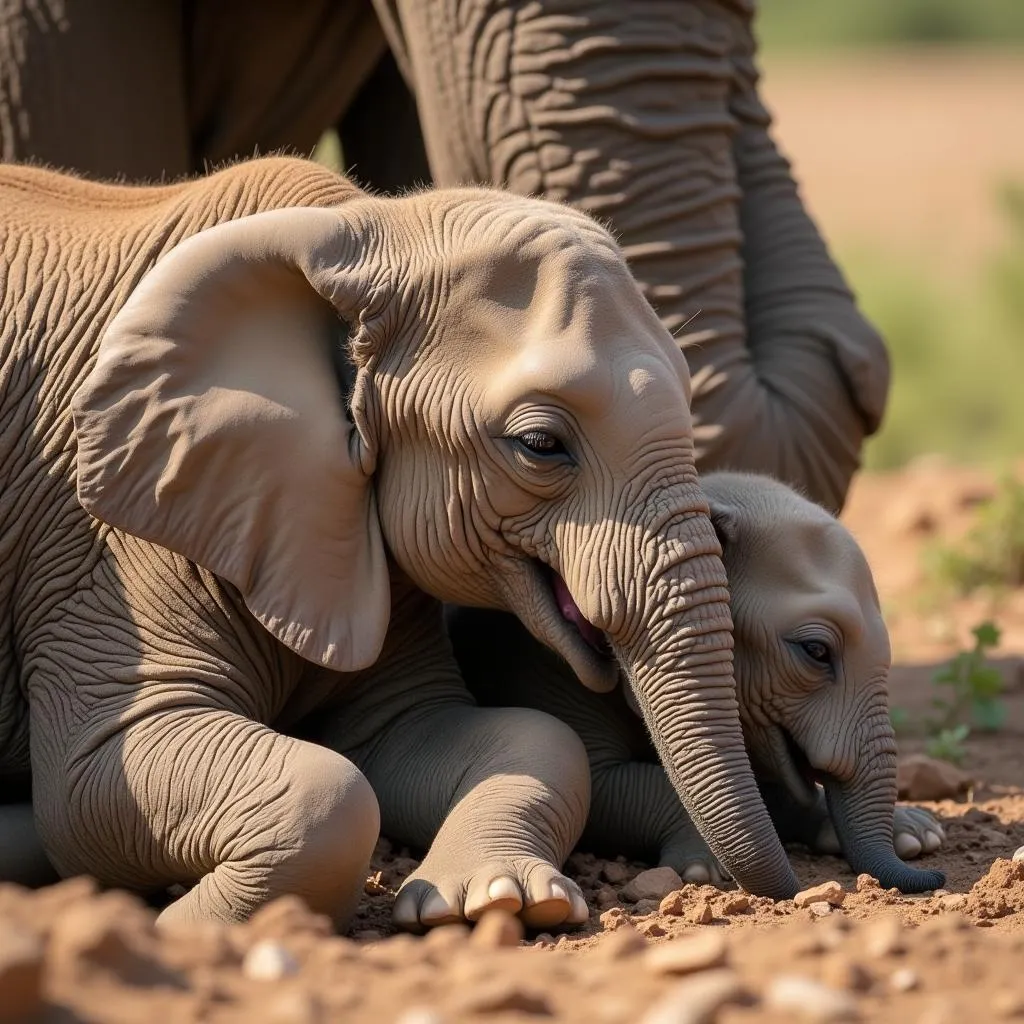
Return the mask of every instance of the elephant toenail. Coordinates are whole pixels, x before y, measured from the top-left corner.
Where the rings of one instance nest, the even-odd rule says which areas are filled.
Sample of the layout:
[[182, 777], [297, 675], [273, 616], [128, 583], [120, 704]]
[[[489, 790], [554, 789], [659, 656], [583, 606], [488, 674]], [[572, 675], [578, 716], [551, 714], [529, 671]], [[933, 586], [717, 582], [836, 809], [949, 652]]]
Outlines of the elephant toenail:
[[566, 902], [566, 903], [570, 902], [568, 893], [565, 887], [558, 882], [552, 882], [550, 886], [551, 899]]
[[941, 844], [941, 837], [935, 832], [930, 830], [925, 833], [924, 847], [927, 852], [932, 852], [937, 849], [938, 849]]
[[571, 914], [570, 919], [575, 922], [582, 922], [588, 920], [590, 912], [589, 907], [585, 899], [578, 893], [573, 892], [571, 896]]
[[699, 863], [691, 865], [684, 870], [682, 877], [684, 881], [694, 883], [703, 884], [710, 881], [710, 873], [705, 865]]
[[495, 901], [502, 900], [521, 900], [521, 894], [518, 886], [512, 878], [506, 877], [499, 877], [491, 882], [487, 890], [488, 898]]
[[441, 921], [456, 916], [447, 900], [435, 889], [425, 900], [421, 908], [420, 919], [425, 922]]
[[918, 855], [922, 849], [922, 845], [912, 834], [906, 833], [900, 833], [895, 838], [894, 844], [895, 850], [898, 856], [903, 859], [909, 859]]

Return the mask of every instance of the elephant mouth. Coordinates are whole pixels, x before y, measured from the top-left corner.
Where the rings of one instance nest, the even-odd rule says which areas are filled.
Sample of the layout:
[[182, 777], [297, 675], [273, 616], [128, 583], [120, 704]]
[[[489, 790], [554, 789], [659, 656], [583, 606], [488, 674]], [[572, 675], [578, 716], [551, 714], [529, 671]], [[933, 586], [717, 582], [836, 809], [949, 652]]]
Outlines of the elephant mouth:
[[775, 730], [775, 736], [776, 768], [783, 783], [797, 801], [804, 806], [811, 806], [818, 801], [818, 784], [823, 782], [824, 776], [814, 768], [803, 750], [789, 731], [779, 726]]
[[559, 575], [549, 568], [548, 572], [550, 585], [559, 611], [563, 619], [573, 625], [581, 637], [594, 651], [608, 658], [612, 657], [612, 650], [606, 635], [586, 619], [572, 597], [565, 582]]

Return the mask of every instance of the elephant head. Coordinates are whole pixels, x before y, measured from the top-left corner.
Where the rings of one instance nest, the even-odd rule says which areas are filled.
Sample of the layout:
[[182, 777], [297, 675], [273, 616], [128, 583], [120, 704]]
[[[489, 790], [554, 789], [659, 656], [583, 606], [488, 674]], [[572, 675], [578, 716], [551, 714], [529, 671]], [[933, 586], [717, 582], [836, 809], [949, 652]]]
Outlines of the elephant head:
[[[445, 601], [511, 610], [597, 691], [614, 688], [622, 665], [675, 787], [710, 845], [739, 882], [754, 892], [784, 898], [796, 891], [796, 881], [760, 797], [743, 744], [733, 680], [731, 616], [719, 546], [695, 472], [687, 363], [637, 288], [612, 237], [586, 215], [557, 205], [486, 190], [450, 190], [386, 200], [361, 195], [337, 209], [291, 209], [256, 215], [202, 231], [158, 261], [107, 328], [92, 372], [74, 399], [80, 501], [95, 518], [182, 554], [233, 584], [262, 625], [301, 656], [339, 671], [359, 669], [376, 660], [389, 619], [388, 559], [424, 590]], [[332, 368], [331, 342], [344, 334], [348, 325], [338, 372]]]
[[893, 814], [896, 801], [896, 744], [886, 701], [891, 648], [869, 565], [854, 538], [832, 515], [767, 476], [717, 472], [703, 478], [731, 585], [736, 647], [736, 672], [742, 725], [755, 768], [783, 786], [797, 802], [813, 807], [821, 782], [843, 854], [854, 870], [871, 874], [885, 886], [911, 893], [939, 888], [945, 880], [940, 872], [910, 868], [899, 859], [893, 847]]

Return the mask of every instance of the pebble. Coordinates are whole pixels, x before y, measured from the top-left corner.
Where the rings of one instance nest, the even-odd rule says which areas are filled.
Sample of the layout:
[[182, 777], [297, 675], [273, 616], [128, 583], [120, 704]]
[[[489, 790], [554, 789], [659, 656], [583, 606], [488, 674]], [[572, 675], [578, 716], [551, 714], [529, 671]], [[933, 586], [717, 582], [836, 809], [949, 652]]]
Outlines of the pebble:
[[516, 916], [504, 910], [494, 907], [483, 914], [470, 935], [470, 942], [479, 947], [492, 949], [497, 948], [518, 946], [524, 935], [523, 924]]
[[706, 925], [712, 923], [714, 916], [711, 904], [704, 899], [695, 905], [688, 915], [688, 919], [691, 923], [699, 925]]
[[860, 938], [863, 950], [871, 957], [882, 958], [904, 951], [905, 947], [902, 924], [896, 916], [879, 917], [865, 926], [861, 931]]
[[858, 1019], [857, 1001], [847, 993], [827, 986], [810, 978], [798, 975], [782, 975], [772, 980], [765, 994], [765, 1005], [770, 1009], [793, 1014], [803, 1019], [818, 1022], [846, 1021]]
[[739, 1000], [744, 994], [739, 978], [732, 970], [718, 969], [680, 982], [647, 1011], [641, 1020], [641, 1024], [710, 1024], [716, 1019], [717, 1011], [725, 1004]]
[[639, 931], [644, 935], [652, 938], [661, 937], [667, 934], [665, 928], [656, 920], [648, 920], [639, 925]]
[[619, 905], [619, 898], [617, 890], [609, 885], [602, 885], [596, 892], [595, 900], [599, 908], [603, 910]]
[[913, 754], [899, 760], [897, 770], [897, 783], [899, 798], [907, 800], [938, 800], [955, 798], [960, 792], [968, 788], [971, 782], [971, 778], [950, 763], [929, 757], [923, 754]]
[[658, 908], [660, 913], [670, 916], [683, 916], [686, 909], [686, 903], [682, 890], [676, 890], [665, 896], [661, 901]]
[[598, 948], [604, 958], [614, 960], [624, 959], [646, 948], [648, 944], [644, 936], [627, 922], [625, 922], [609, 935], [601, 940]]
[[727, 946], [725, 937], [718, 930], [707, 930], [653, 946], [644, 955], [644, 966], [654, 974], [690, 974], [722, 965], [726, 959]]
[[662, 866], [641, 872], [622, 888], [621, 894], [623, 898], [635, 901], [647, 899], [659, 901], [671, 892], [681, 889], [683, 885], [682, 879], [672, 867]]
[[856, 891], [860, 893], [881, 891], [881, 886], [877, 879], [867, 873], [863, 873], [857, 876], [856, 883]]
[[274, 981], [296, 974], [299, 966], [292, 954], [281, 944], [273, 940], [265, 939], [252, 946], [246, 954], [242, 963], [242, 973], [251, 980]]
[[550, 1003], [546, 994], [539, 990], [508, 978], [495, 978], [463, 991], [453, 1007], [456, 1013], [476, 1013], [480, 1014], [514, 1012], [533, 1014], [548, 1015], [552, 1012]]
[[624, 864], [614, 861], [609, 861], [604, 864], [600, 873], [601, 877], [607, 882], [614, 886], [621, 885], [625, 883], [629, 878], [631, 874], [630, 869]]
[[435, 1010], [425, 1007], [415, 1007], [405, 1011], [395, 1020], [395, 1024], [444, 1024], [444, 1018]]
[[840, 883], [836, 881], [827, 881], [819, 885], [798, 892], [793, 899], [794, 903], [797, 907], [808, 907], [814, 903], [823, 902], [836, 907], [842, 906], [845, 900], [846, 894]]
[[807, 905], [808, 910], [812, 916], [817, 918], [826, 917], [831, 914], [833, 910], [833, 906], [829, 903], [825, 901], [817, 901]]
[[889, 985], [892, 990], [899, 993], [904, 993], [912, 991], [918, 988], [920, 984], [920, 980], [917, 972], [910, 968], [901, 968], [893, 973], [889, 979]]

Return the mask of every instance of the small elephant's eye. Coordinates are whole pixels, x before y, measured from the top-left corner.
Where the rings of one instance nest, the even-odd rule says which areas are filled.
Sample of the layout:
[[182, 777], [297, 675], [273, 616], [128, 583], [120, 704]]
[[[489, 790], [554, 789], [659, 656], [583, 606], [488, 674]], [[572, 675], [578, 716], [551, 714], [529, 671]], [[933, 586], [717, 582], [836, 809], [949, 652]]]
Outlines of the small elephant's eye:
[[543, 456], [549, 456], [565, 454], [566, 450], [561, 441], [551, 433], [539, 430], [531, 430], [515, 437], [519, 444], [533, 454]]
[[823, 665], [830, 665], [832, 661], [832, 652], [826, 644], [815, 640], [801, 641], [801, 646], [803, 650], [811, 660]]

